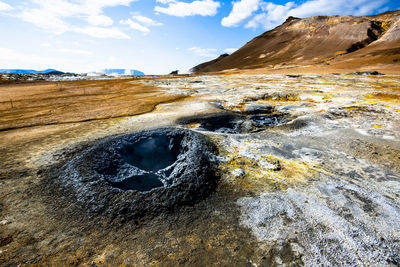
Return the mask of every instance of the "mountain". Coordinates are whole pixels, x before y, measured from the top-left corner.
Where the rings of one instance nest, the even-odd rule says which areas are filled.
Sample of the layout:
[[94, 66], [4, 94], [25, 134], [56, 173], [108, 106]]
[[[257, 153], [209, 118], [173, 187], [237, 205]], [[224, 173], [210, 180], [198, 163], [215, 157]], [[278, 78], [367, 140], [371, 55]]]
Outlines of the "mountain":
[[144, 73], [140, 71], [132, 69], [103, 69], [102, 71], [89, 73], [89, 75], [102, 75], [115, 76], [132, 75], [136, 75], [140, 76], [145, 74]]
[[200, 64], [191, 70], [196, 73], [221, 71], [236, 69], [257, 69], [261, 68], [266, 70], [279, 69], [318, 67], [336, 69], [355, 69], [370, 68], [392, 70], [400, 72], [400, 9], [372, 16], [355, 17], [351, 16], [316, 16], [302, 19], [290, 17], [281, 25], [260, 35], [229, 56], [222, 56], [211, 61]]
[[33, 70], [19, 69], [0, 69], [0, 73], [7, 74], [46, 74], [59, 75], [64, 74], [66, 73], [53, 69], [48, 69], [40, 71]]

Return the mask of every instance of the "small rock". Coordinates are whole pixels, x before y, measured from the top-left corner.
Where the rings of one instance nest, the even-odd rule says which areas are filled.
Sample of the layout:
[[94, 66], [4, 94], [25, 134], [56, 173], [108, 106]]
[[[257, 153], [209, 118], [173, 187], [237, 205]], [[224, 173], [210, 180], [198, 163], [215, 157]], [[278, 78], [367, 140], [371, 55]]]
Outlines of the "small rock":
[[232, 171], [232, 174], [236, 176], [242, 176], [246, 173], [245, 172], [244, 170], [239, 168], [240, 169], [236, 169]]
[[249, 132], [249, 131], [253, 130], [254, 126], [252, 121], [248, 120], [247, 120], [243, 122], [241, 126], [247, 131]]
[[355, 72], [351, 74], [358, 75], [385, 75], [377, 71], [368, 71], [366, 72]]
[[269, 105], [255, 104], [246, 104], [244, 108], [244, 113], [253, 114], [268, 114], [273, 112], [274, 108], [274, 107]]

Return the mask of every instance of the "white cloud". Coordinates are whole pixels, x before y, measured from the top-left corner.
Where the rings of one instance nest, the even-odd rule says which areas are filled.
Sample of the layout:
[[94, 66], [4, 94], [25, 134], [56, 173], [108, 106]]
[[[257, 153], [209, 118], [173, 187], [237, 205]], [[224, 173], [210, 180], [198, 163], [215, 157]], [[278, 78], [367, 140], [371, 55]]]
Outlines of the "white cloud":
[[[128, 6], [133, 2], [138, 0], [82, 0], [78, 1], [72, 0], [30, 0], [30, 5], [26, 4], [22, 7], [22, 11], [16, 15], [16, 16], [25, 21], [31, 23], [37, 27], [56, 34], [61, 34], [69, 31], [82, 33], [93, 37], [106, 38], [126, 38], [126, 35], [116, 28], [101, 28], [97, 26], [110, 26], [114, 23], [111, 18], [103, 14], [103, 10], [108, 7], [121, 6]], [[90, 25], [86, 25], [81, 23], [86, 22]], [[69, 21], [73, 21], [76, 23], [66, 22]], [[96, 36], [95, 32], [99, 34]]]
[[149, 27], [160, 26], [164, 25], [163, 24], [152, 19], [141, 15], [136, 13], [132, 16], [132, 19], [121, 20], [119, 24], [127, 25], [132, 29], [140, 31], [144, 33], [146, 33], [150, 32], [150, 31]]
[[213, 58], [219, 56], [216, 54], [217, 50], [218, 49], [208, 48], [192, 47], [188, 49], [188, 50], [194, 53], [199, 56], [204, 57]]
[[22, 53], [12, 49], [0, 47], [0, 61], [9, 68], [22, 68], [25, 66], [34, 64], [38, 68], [44, 68], [50, 65], [60, 61], [60, 59], [56, 58], [41, 56], [36, 54]]
[[241, 22], [249, 17], [256, 11], [259, 9], [260, 1], [261, 0], [241, 0], [237, 2], [233, 2], [233, 6], [232, 10], [228, 16], [222, 19], [222, 23], [221, 21], [222, 26], [229, 27], [236, 26]]
[[305, 17], [317, 15], [350, 15], [350, 14], [358, 16], [371, 14], [374, 10], [384, 5], [389, 0], [376, 0], [372, 1], [368, 0], [355, 0], [351, 1], [345, 0], [338, 0], [334, 1], [324, 0], [312, 0], [304, 3], [299, 6], [292, 9], [288, 12], [289, 17], [290, 16]]
[[328, 0], [309, 0], [297, 6], [294, 2], [288, 2], [284, 5], [278, 5], [271, 2], [261, 2], [261, 12], [255, 15], [245, 26], [247, 28], [256, 28], [261, 27], [267, 30], [279, 25], [284, 22], [287, 17], [292, 16], [301, 18], [318, 15], [356, 15], [354, 16], [368, 15], [372, 13], [383, 6], [389, 0], [351, 0], [353, 1], [345, 0], [338, 0], [334, 1]]
[[[352, 15], [358, 16], [369, 15], [376, 10], [380, 8], [382, 8], [383, 5], [387, 3], [387, 1], [386, 0], [382, 0], [380, 1], [373, 1], [367, 2], [364, 4], [358, 7], [358, 8], [354, 14]], [[387, 11], [389, 8], [387, 10], [383, 11], [379, 11], [379, 13]]]
[[[391, 9], [387, 6], [383, 7], [378, 10], [378, 13], [383, 13], [388, 11]], [[400, 9], [400, 7], [397, 9], [396, 10]]]
[[155, 6], [155, 12], [163, 13], [168, 15], [181, 17], [198, 15], [205, 16], [213, 16], [217, 14], [217, 10], [220, 6], [219, 2], [211, 0], [197, 0], [190, 3], [175, 1], [169, 1], [160, 0], [156, 1], [158, 2], [166, 4], [168, 3], [168, 7]]
[[235, 48], [227, 48], [223, 51], [226, 53], [231, 54], [235, 52], [235, 51], [239, 49]]
[[54, 50], [57, 52], [69, 54], [85, 55], [87, 56], [92, 55], [94, 54], [90, 51], [78, 49], [59, 48], [59, 49]]
[[156, 2], [160, 3], [165, 4], [176, 2], [176, 0], [156, 0]]
[[266, 3], [262, 8], [264, 12], [257, 15], [246, 24], [245, 28], [256, 28], [261, 27], [265, 29], [270, 29], [280, 24], [285, 21], [285, 19], [289, 16], [288, 13], [293, 6], [295, 5], [294, 2], [289, 2], [284, 5], [278, 5], [271, 3]]
[[132, 29], [140, 31], [144, 33], [146, 33], [150, 32], [150, 29], [138, 23], [131, 20], [132, 19], [129, 19], [125, 20], [121, 20], [120, 23], [124, 25], [127, 25]]
[[[71, 1], [73, 2], [77, 2], [80, 4], [74, 4], [76, 5], [80, 8], [81, 8], [82, 12], [88, 14], [99, 14], [103, 13], [103, 9], [108, 7], [123, 6], [128, 6], [133, 2], [138, 1], [136, 0], [82, 0], [78, 1]], [[62, 1], [69, 1], [67, 0], [46, 0], [49, 1], [55, 1], [53, 2]]]
[[163, 24], [152, 19], [141, 15], [134, 15], [133, 18], [137, 21], [144, 24], [144, 25], [149, 26], [162, 26]]
[[78, 28], [74, 29], [75, 32], [82, 33], [90, 36], [96, 38], [104, 38], [123, 39], [131, 39], [129, 35], [126, 34], [117, 28], [113, 28], [95, 27], [87, 27], [85, 28]]
[[8, 4], [0, 1], [0, 11], [6, 11], [11, 10], [14, 8], [12, 7]]
[[54, 14], [45, 10], [36, 9], [34, 10], [24, 11], [18, 15], [21, 19], [27, 22], [31, 23], [37, 27], [41, 28], [54, 33], [56, 34], [60, 34], [65, 33], [65, 32], [70, 30], [71, 26], [67, 23], [65, 22], [59, 17]]
[[389, 0], [376, 0], [372, 1], [368, 0], [355, 0], [351, 1], [345, 0], [338, 0], [334, 1], [324, 0], [310, 0], [294, 8], [289, 11], [289, 15], [301, 17], [305, 17], [317, 15], [350, 15], [350, 14], [358, 16], [371, 14], [374, 10], [384, 5]]
[[92, 15], [87, 18], [88, 23], [95, 26], [110, 26], [113, 24], [113, 20], [109, 17], [104, 15]]

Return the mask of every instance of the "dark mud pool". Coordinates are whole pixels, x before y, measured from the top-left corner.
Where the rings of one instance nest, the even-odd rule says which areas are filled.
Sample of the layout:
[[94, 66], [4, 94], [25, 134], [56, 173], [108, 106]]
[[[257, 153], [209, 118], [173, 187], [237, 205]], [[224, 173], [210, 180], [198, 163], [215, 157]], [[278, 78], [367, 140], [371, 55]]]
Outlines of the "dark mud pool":
[[118, 145], [116, 157], [111, 160], [111, 164], [107, 163], [100, 163], [98, 169], [99, 173], [106, 176], [106, 179], [112, 187], [118, 188], [124, 190], [134, 190], [142, 192], [150, 191], [151, 189], [161, 187], [172, 184], [169, 178], [175, 166], [177, 165], [178, 157], [182, 152], [182, 136], [168, 136], [163, 133], [157, 134], [156, 133], [151, 136], [144, 137], [133, 140], [126, 140]]
[[178, 120], [178, 123], [182, 125], [199, 124], [198, 129], [200, 130], [212, 132], [232, 134], [242, 134], [261, 131], [265, 129], [283, 124], [289, 121], [289, 118], [284, 114], [265, 114], [249, 115], [233, 113], [223, 114], [210, 115], [202, 117], [195, 117], [185, 118]]
[[139, 217], [170, 210], [179, 205], [191, 205], [206, 197], [215, 190], [218, 178], [215, 173], [213, 160], [215, 148], [205, 135], [188, 130], [168, 128], [152, 130], [113, 137], [90, 144], [63, 166], [65, 170], [62, 175], [54, 178], [53, 183], [57, 183], [67, 201], [77, 203], [85, 210], [91, 213], [119, 215], [123, 213], [124, 217]]

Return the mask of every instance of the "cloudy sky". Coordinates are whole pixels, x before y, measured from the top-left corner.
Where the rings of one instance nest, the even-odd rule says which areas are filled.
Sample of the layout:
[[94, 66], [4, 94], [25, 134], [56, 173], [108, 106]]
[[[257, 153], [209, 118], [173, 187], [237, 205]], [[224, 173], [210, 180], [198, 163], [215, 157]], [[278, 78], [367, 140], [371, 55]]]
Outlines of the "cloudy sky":
[[367, 15], [392, 10], [400, 9], [400, 2], [396, 0], [303, 0], [288, 1], [238, 0], [232, 1], [210, 0], [52, 0], [0, 0], [0, 68], [29, 68], [38, 69], [55, 68], [63, 71], [80, 72], [94, 71], [104, 68], [131, 68], [143, 71], [147, 74], [167, 73], [177, 69], [184, 73], [196, 64], [212, 59], [223, 53], [231, 53], [254, 37], [280, 24], [289, 16], [304, 17], [316, 15]]

